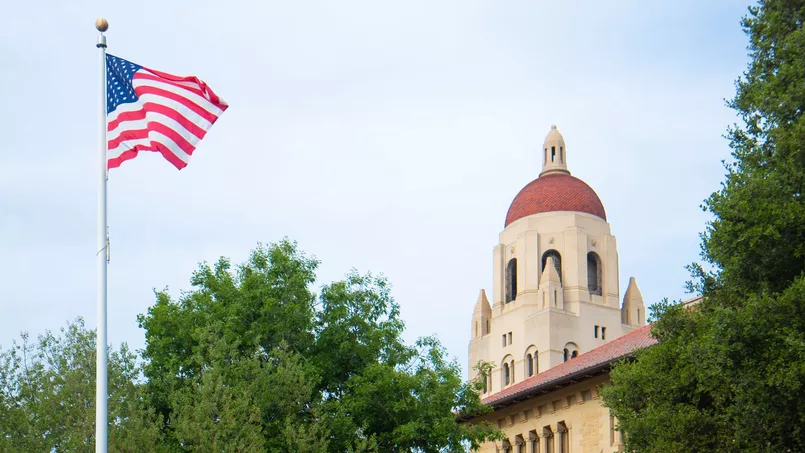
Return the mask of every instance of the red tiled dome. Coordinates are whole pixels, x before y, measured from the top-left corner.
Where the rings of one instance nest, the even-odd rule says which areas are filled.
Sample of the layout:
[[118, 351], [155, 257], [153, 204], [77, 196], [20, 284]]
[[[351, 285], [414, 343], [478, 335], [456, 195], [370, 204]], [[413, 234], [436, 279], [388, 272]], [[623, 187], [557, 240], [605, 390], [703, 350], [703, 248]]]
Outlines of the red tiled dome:
[[581, 180], [567, 174], [549, 174], [536, 179], [524, 187], [517, 195], [510, 206], [506, 218], [505, 227], [521, 218], [538, 213], [560, 211], [571, 211], [588, 213], [606, 220], [605, 210], [600, 200], [594, 190]]

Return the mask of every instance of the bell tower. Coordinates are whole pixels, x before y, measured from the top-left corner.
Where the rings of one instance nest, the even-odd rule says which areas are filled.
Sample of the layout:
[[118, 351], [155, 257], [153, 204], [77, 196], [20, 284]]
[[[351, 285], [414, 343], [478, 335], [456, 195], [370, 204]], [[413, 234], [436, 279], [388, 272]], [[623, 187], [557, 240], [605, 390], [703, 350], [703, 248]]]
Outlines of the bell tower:
[[519, 192], [510, 205], [503, 229], [493, 250], [493, 285], [490, 302], [482, 289], [474, 309], [469, 354], [470, 377], [475, 377], [475, 365], [480, 361], [491, 362], [494, 366], [484, 393], [489, 395], [583, 354], [644, 324], [645, 308], [633, 278], [622, 305], [620, 300], [617, 242], [611, 231], [603, 205], [594, 190], [583, 181], [571, 175], [567, 163], [567, 148], [563, 137], [554, 124], [550, 129], [541, 148], [542, 172]]

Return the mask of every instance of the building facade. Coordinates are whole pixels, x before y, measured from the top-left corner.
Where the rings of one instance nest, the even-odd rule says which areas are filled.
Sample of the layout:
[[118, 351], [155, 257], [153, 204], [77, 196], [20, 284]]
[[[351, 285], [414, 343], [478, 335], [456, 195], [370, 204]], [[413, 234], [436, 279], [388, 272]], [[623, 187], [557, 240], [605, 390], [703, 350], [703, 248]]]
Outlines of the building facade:
[[607, 409], [601, 406], [597, 389], [606, 382], [611, 363], [652, 342], [646, 323], [645, 305], [635, 280], [631, 278], [624, 298], [620, 297], [617, 242], [607, 221], [605, 209], [595, 191], [569, 172], [567, 146], [556, 126], [552, 126], [541, 149], [542, 172], [516, 195], [509, 208], [503, 230], [493, 251], [493, 283], [491, 302], [485, 291], [481, 290], [473, 312], [469, 350], [470, 378], [476, 378], [478, 371], [473, 367], [480, 362], [490, 362], [495, 365], [485, 382], [483, 401], [495, 407], [495, 413], [484, 417], [496, 424], [510, 436], [505, 442], [483, 446], [483, 452], [596, 452], [617, 450], [619, 439]]

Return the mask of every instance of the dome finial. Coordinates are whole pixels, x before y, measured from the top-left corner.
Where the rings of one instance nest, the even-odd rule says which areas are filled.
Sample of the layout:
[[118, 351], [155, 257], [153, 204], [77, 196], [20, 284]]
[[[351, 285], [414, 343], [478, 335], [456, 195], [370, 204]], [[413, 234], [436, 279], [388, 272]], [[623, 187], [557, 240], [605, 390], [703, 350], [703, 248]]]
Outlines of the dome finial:
[[545, 139], [543, 146], [543, 168], [540, 176], [552, 173], [562, 173], [569, 174], [566, 161], [567, 159], [565, 142], [561, 134], [557, 129], [556, 125], [551, 125], [551, 129]]

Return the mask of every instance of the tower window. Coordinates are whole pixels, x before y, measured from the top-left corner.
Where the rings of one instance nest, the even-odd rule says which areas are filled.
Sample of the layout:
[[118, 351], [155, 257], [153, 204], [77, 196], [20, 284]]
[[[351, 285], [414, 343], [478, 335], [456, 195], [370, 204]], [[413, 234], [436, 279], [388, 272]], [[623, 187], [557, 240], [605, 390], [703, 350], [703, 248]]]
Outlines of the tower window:
[[512, 342], [512, 332], [509, 332], [508, 335], [508, 344], [511, 344]]
[[599, 331], [599, 327], [600, 326], [596, 325], [594, 327], [594, 338], [598, 338]]
[[605, 327], [601, 327], [601, 339], [606, 339], [606, 329]]
[[553, 249], [549, 249], [542, 256], [541, 262], [542, 266], [541, 267], [541, 271], [544, 271], [547, 260], [548, 257], [552, 257], [554, 261], [555, 268], [560, 279], [560, 283], [562, 282], [561, 259], [559, 252]]
[[490, 332], [490, 321], [488, 320], [486, 320], [486, 329], [485, 334], [491, 333]]
[[511, 362], [510, 368], [511, 378], [511, 383], [514, 383], [515, 381], [515, 363], [513, 359]]
[[506, 268], [505, 281], [505, 302], [508, 303], [515, 300], [517, 292], [517, 262], [516, 258], [512, 258], [508, 263]]
[[527, 354], [527, 376], [529, 377], [533, 375], [533, 358], [531, 354]]
[[503, 367], [504, 379], [504, 385], [509, 385], [510, 381], [510, 371], [508, 363], [504, 363]]
[[507, 338], [506, 334], [503, 334], [502, 337], [502, 345], [504, 348], [507, 344]]
[[553, 162], [555, 161], [556, 153], [556, 148], [557, 147], [553, 146], [551, 148], [551, 162]]
[[563, 147], [560, 146], [560, 163], [563, 163]]
[[563, 352], [564, 361], [565, 361], [578, 357], [578, 346], [574, 343], [570, 342], [565, 345]]
[[601, 261], [599, 256], [594, 252], [589, 252], [587, 255], [587, 283], [590, 294], [597, 295], [601, 295], [602, 293], [601, 282], [602, 278]]

